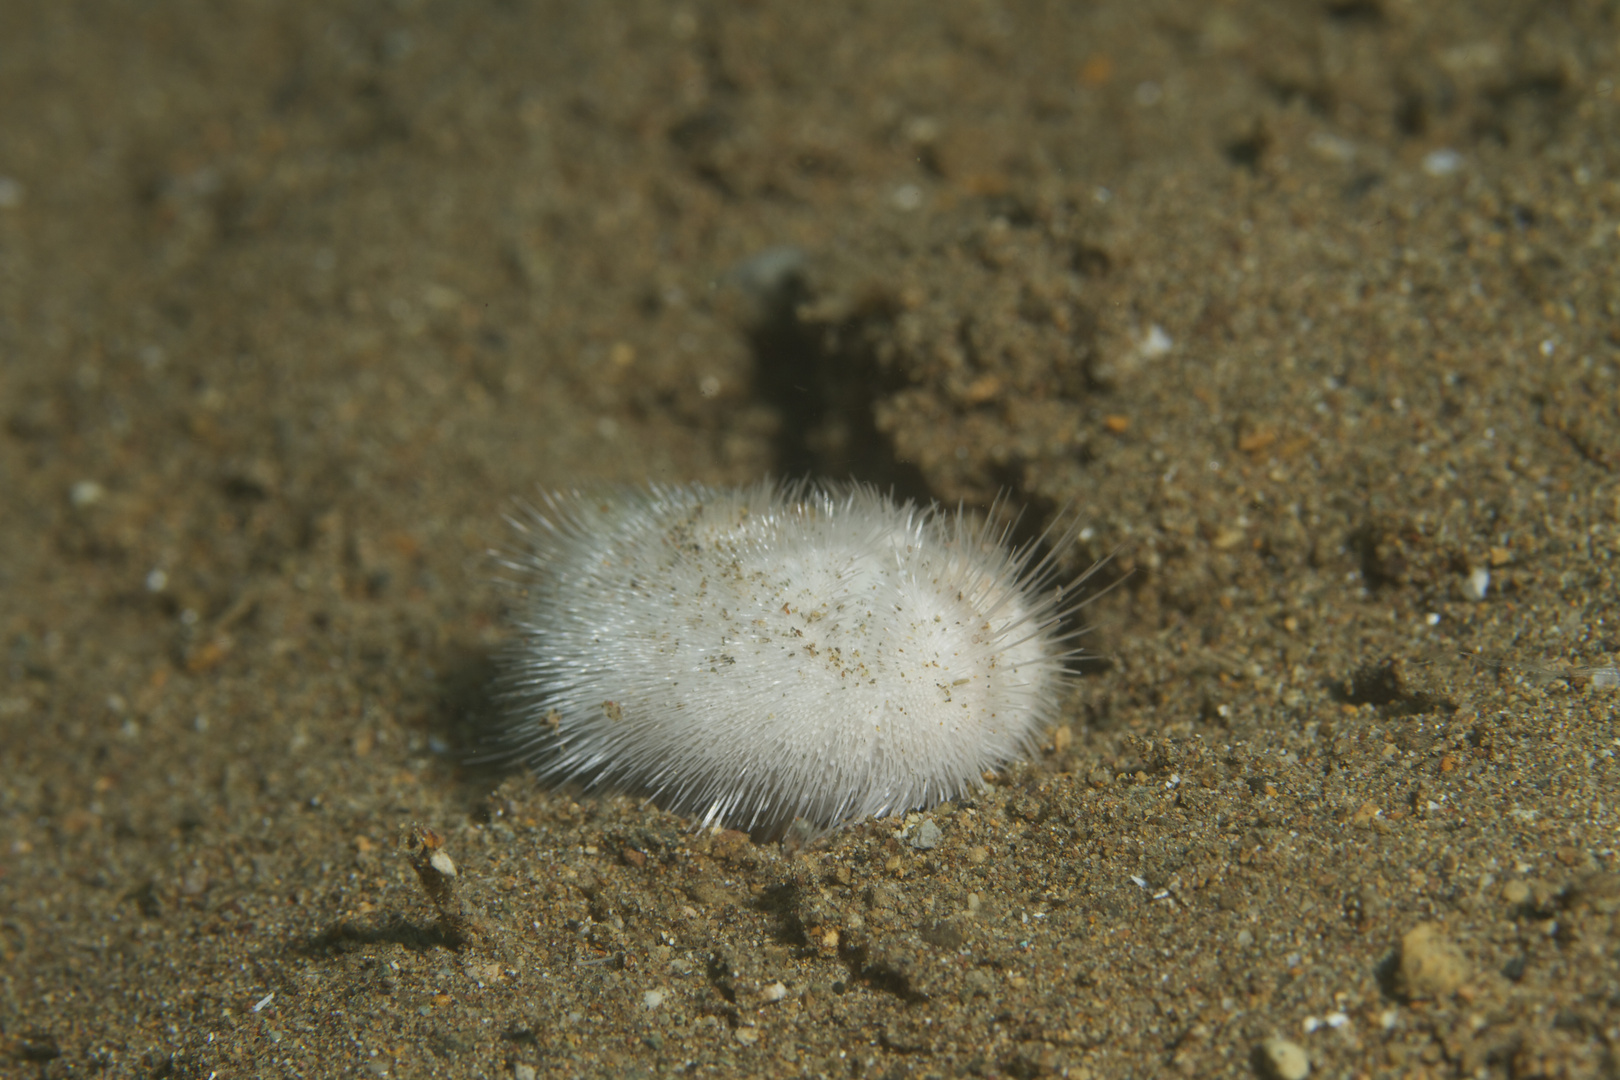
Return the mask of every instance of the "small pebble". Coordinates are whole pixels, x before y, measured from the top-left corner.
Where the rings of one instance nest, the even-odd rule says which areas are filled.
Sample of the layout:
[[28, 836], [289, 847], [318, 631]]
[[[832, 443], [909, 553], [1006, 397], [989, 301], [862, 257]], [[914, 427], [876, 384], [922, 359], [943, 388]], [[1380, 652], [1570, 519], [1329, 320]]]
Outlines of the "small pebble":
[[1491, 576], [1489, 571], [1481, 566], [1473, 569], [1462, 584], [1462, 592], [1465, 598], [1471, 601], [1478, 602], [1484, 600], [1491, 581]]
[[1279, 1038], [1270, 1038], [1261, 1044], [1261, 1063], [1266, 1074], [1279, 1080], [1303, 1080], [1310, 1073], [1310, 1062], [1305, 1050], [1294, 1042]]
[[916, 185], [912, 184], [902, 184], [891, 193], [890, 200], [895, 209], [908, 212], [916, 209], [922, 204], [923, 198], [922, 190]]
[[1307, 141], [1308, 147], [1322, 159], [1336, 163], [1345, 164], [1352, 162], [1357, 155], [1357, 147], [1350, 140], [1323, 132], [1311, 134]]
[[762, 993], [763, 1000], [767, 1003], [779, 1002], [787, 996], [787, 989], [782, 982], [778, 981], [772, 983], [765, 987]]
[[1453, 174], [1460, 170], [1463, 164], [1462, 154], [1447, 147], [1429, 152], [1423, 159], [1422, 166], [1424, 172], [1433, 177], [1441, 177]]
[[106, 492], [102, 485], [92, 480], [82, 480], [72, 485], [69, 492], [70, 504], [76, 509], [83, 509], [99, 502], [105, 497]]
[[908, 841], [912, 847], [918, 850], [929, 850], [935, 848], [939, 843], [942, 836], [942, 830], [930, 819], [926, 819], [909, 834]]
[[1399, 975], [1402, 988], [1408, 998], [1438, 998], [1453, 995], [1469, 978], [1468, 962], [1459, 947], [1447, 937], [1439, 924], [1425, 922], [1419, 924], [1404, 935], [1401, 942]]
[[666, 999], [666, 995], [663, 990], [655, 989], [644, 991], [643, 998], [643, 1004], [646, 1009], [651, 1010], [656, 1009], [663, 1004]]
[[1500, 891], [1501, 899], [1507, 904], [1515, 907], [1523, 905], [1530, 899], [1531, 891], [1528, 885], [1522, 880], [1514, 879], [1505, 883]]
[[537, 1080], [538, 1074], [536, 1068], [529, 1064], [520, 1062], [513, 1066], [513, 1070], [514, 1080]]

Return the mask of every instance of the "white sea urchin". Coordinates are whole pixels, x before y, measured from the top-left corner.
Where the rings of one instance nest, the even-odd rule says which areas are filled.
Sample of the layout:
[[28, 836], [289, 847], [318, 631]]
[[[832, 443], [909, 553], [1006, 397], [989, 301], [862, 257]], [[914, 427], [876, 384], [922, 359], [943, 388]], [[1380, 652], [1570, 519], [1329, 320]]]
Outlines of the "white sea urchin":
[[958, 511], [897, 504], [866, 484], [763, 483], [735, 490], [683, 485], [551, 494], [519, 524], [529, 550], [506, 561], [527, 588], [501, 691], [516, 717], [508, 742], [544, 775], [640, 789], [671, 810], [747, 829], [774, 830], [800, 817], [819, 827], [931, 805], [980, 786], [982, 773], [1029, 752], [1057, 711], [1075, 651], [1058, 625], [1074, 606], [1053, 583], [1057, 557], [1073, 540], [1072, 526], [1037, 560], [1035, 544], [1010, 550], [1003, 531], [972, 524]]

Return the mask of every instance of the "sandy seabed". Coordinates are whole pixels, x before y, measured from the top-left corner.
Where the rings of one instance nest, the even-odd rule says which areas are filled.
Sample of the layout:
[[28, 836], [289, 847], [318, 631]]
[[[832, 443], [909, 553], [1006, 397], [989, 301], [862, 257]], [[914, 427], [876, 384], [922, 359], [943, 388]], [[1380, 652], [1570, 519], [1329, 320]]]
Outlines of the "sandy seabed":
[[[82, 2], [0, 5], [0, 1074], [23, 1077], [534, 1076], [1614, 1076], [1620, 1037], [1615, 547], [1620, 530], [1620, 17], [1612, 5], [1451, 2], [843, 3]], [[501, 516], [536, 487], [650, 480], [737, 483], [768, 474], [866, 478], [908, 496], [984, 508], [1003, 490], [1037, 528], [1069, 505], [1087, 521], [1074, 567], [1113, 551], [1116, 588], [1090, 608], [1094, 652], [1039, 760], [999, 773], [973, 798], [805, 842], [701, 831], [630, 796], [546, 789], [512, 770], [463, 763], [495, 714], [488, 686], [511, 604], [485, 552], [513, 540]]]

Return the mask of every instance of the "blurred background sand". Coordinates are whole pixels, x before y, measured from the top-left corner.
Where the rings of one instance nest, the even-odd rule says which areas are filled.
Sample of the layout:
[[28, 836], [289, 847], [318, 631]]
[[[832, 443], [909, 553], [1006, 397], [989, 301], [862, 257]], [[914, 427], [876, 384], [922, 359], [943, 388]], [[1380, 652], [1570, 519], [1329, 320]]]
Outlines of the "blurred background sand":
[[[1614, 690], [1616, 533], [1620, 525], [1620, 142], [1616, 12], [1603, 4], [1229, 3], [354, 3], [8, 3], [0, 16], [0, 958], [0, 1071], [21, 1076], [1048, 1075], [1613, 1075], [1620, 1030]], [[506, 602], [485, 552], [512, 540], [501, 515], [538, 486], [812, 474], [874, 480], [908, 496], [984, 506], [1003, 489], [1037, 527], [1071, 501], [1087, 522], [1082, 561], [1114, 551], [1126, 584], [1092, 607], [1097, 654], [1042, 759], [923, 819], [867, 823], [805, 848], [702, 833], [628, 797], [542, 790], [521, 776], [458, 764], [491, 712], [486, 687]], [[477, 933], [440, 920], [406, 858], [416, 823], [441, 834]]]

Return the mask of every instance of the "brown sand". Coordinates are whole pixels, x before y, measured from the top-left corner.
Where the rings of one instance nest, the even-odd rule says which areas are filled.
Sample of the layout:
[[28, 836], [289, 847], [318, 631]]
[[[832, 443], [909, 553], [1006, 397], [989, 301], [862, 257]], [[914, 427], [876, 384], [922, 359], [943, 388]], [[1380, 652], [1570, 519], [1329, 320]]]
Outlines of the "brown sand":
[[[427, 0], [204, 4], [29, 1], [0, 6], [0, 1037], [5, 1076], [987, 1076], [1312, 1075], [1614, 1076], [1620, 1044], [1615, 694], [1615, 542], [1620, 528], [1620, 65], [1612, 4], [1345, 2], [556, 4]], [[732, 481], [802, 471], [873, 478], [907, 494], [982, 503], [1004, 486], [1040, 520], [1077, 499], [1092, 557], [1118, 548], [1127, 583], [1092, 608], [1098, 653], [1046, 755], [964, 802], [911, 823], [874, 820], [804, 847], [702, 833], [631, 798], [542, 791], [524, 777], [457, 764], [491, 711], [486, 686], [505, 603], [484, 560], [513, 496], [588, 479]], [[459, 871], [445, 880], [411, 835], [430, 827]]]

